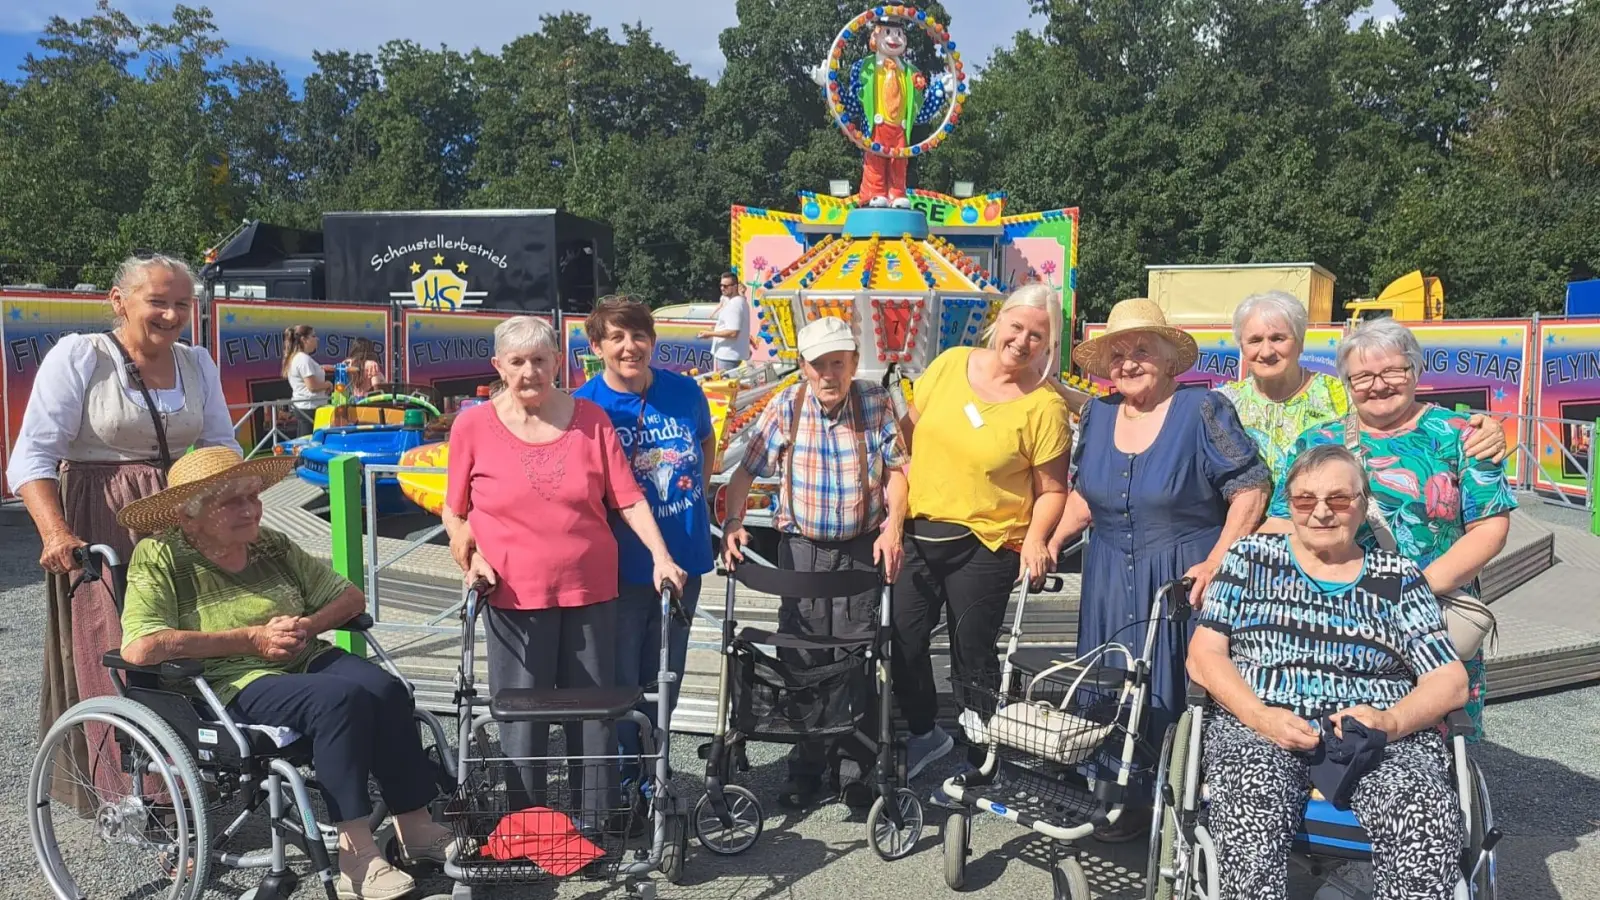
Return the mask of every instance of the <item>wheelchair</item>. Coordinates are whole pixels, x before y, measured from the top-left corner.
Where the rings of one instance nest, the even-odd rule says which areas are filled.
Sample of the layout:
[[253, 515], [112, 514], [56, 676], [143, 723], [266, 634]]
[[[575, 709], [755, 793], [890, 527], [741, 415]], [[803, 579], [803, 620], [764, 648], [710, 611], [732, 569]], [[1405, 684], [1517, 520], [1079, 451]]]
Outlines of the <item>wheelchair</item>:
[[[1185, 713], [1166, 732], [1158, 763], [1146, 883], [1146, 900], [1217, 900], [1220, 896], [1220, 876], [1217, 852], [1207, 826], [1208, 803], [1201, 767], [1201, 739], [1210, 698], [1201, 686], [1190, 684]], [[1459, 803], [1466, 821], [1466, 842], [1460, 858], [1462, 877], [1453, 891], [1455, 900], [1494, 900], [1496, 893], [1495, 847], [1502, 834], [1495, 825], [1486, 782], [1481, 772], [1466, 754], [1466, 739], [1474, 727], [1464, 710], [1456, 710], [1445, 719], [1445, 735], [1450, 747]], [[1302, 871], [1321, 878], [1346, 862], [1371, 859], [1371, 844], [1353, 812], [1339, 810], [1313, 790], [1300, 830], [1294, 835], [1290, 858], [1291, 871]], [[1334, 874], [1327, 882], [1353, 897], [1367, 896]]]
[[[33, 762], [27, 797], [33, 848], [51, 892], [62, 900], [108, 895], [197, 900], [205, 893], [213, 867], [266, 870], [259, 884], [240, 895], [240, 900], [285, 900], [296, 890], [300, 877], [287, 866], [289, 845], [306, 855], [329, 900], [336, 900], [337, 869], [329, 849], [331, 830], [318, 825], [309, 790], [319, 785], [309, 771], [311, 744], [305, 737], [234, 722], [204, 676], [198, 660], [170, 660], [155, 666], [135, 666], [113, 650], [102, 657], [116, 694], [87, 699], [70, 708], [46, 733]], [[77, 553], [82, 572], [71, 586], [107, 578], [120, 615], [125, 587], [123, 566], [113, 548], [97, 544]], [[75, 773], [90, 810], [52, 798], [51, 789], [59, 759], [70, 759], [69, 744], [98, 749], [90, 773]], [[439, 767], [441, 795], [448, 792], [455, 763], [441, 722], [420, 708], [414, 713]], [[271, 847], [240, 852], [229, 846], [264, 808]], [[366, 641], [386, 671], [411, 687], [370, 634]], [[238, 800], [244, 808], [217, 832], [211, 817]], [[342, 629], [366, 634], [373, 626], [371, 617], [362, 613]], [[376, 834], [388, 813], [379, 799], [370, 820]], [[174, 682], [191, 684], [196, 696], [170, 689]], [[392, 835], [387, 852], [392, 862], [397, 853]]]

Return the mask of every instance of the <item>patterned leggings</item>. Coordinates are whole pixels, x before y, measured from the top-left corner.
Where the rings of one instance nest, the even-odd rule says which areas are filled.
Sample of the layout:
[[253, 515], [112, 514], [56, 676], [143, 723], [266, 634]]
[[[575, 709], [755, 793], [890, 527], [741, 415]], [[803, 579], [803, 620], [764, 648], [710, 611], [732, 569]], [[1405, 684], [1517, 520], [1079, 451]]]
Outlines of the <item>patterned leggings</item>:
[[[1292, 838], [1302, 820], [1311, 785], [1305, 760], [1276, 746], [1226, 712], [1215, 709], [1206, 731], [1203, 760], [1210, 796], [1210, 829], [1217, 847], [1222, 900], [1286, 900], [1287, 866]], [[1367, 832], [1373, 848], [1374, 900], [1450, 900], [1458, 879], [1464, 824], [1449, 769], [1449, 754], [1439, 733], [1426, 729], [1387, 747], [1379, 766], [1362, 777], [1353, 795], [1352, 809]]]

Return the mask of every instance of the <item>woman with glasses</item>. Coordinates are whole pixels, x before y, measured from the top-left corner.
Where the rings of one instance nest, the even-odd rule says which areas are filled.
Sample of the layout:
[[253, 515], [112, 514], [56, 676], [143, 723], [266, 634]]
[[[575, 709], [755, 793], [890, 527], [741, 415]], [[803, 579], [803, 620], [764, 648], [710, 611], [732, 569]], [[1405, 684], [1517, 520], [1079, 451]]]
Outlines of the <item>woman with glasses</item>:
[[[1242, 378], [1217, 389], [1233, 403], [1243, 425], [1257, 445], [1274, 478], [1281, 478], [1291, 457], [1295, 441], [1308, 429], [1344, 417], [1349, 411], [1351, 398], [1340, 379], [1305, 368], [1302, 362], [1309, 319], [1305, 304], [1285, 291], [1270, 291], [1246, 297], [1234, 311], [1233, 332], [1240, 354]], [[1465, 449], [1470, 457], [1498, 462], [1505, 458], [1507, 445], [1504, 430], [1482, 413], [1470, 417]]]
[[1372, 489], [1361, 460], [1334, 442], [1299, 453], [1284, 475], [1282, 492], [1291, 519], [1287, 534], [1254, 534], [1232, 545], [1210, 586], [1188, 656], [1188, 673], [1220, 707], [1208, 720], [1202, 760], [1210, 796], [1209, 819], [1224, 900], [1282, 900], [1287, 897], [1287, 861], [1294, 832], [1303, 817], [1311, 783], [1307, 752], [1323, 741], [1313, 721], [1345, 737], [1354, 723], [1384, 732], [1388, 739], [1372, 769], [1360, 775], [1346, 800], [1373, 844], [1373, 897], [1449, 900], [1459, 879], [1463, 826], [1444, 740], [1434, 726], [1465, 700], [1467, 677], [1446, 632], [1428, 574], [1406, 555], [1362, 545], [1357, 540]]
[[[1423, 350], [1409, 329], [1390, 318], [1362, 323], [1341, 342], [1336, 355], [1337, 368], [1352, 400], [1352, 415], [1309, 429], [1295, 442], [1293, 456], [1325, 444], [1348, 446], [1364, 461], [1373, 501], [1401, 554], [1420, 566], [1434, 594], [1458, 590], [1477, 594], [1477, 574], [1503, 548], [1510, 528], [1509, 512], [1518, 506], [1500, 465], [1467, 453], [1468, 418], [1416, 399], [1418, 376], [1423, 366]], [[1467, 710], [1477, 726], [1473, 741], [1482, 736], [1481, 713], [1484, 694], [1482, 653], [1465, 662], [1471, 686]], [[1284, 477], [1278, 483], [1263, 531], [1285, 533], [1291, 530], [1289, 485]], [[1359, 538], [1367, 548], [1380, 546], [1380, 537], [1364, 525]]]

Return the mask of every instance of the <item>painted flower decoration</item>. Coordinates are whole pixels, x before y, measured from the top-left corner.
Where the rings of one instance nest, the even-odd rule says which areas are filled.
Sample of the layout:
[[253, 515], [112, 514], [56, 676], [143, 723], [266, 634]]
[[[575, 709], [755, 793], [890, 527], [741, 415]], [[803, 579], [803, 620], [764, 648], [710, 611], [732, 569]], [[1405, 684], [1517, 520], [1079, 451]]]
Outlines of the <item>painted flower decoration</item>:
[[769, 262], [764, 256], [758, 256], [751, 261], [752, 266], [759, 271], [766, 271], [769, 267]]
[[1048, 276], [1054, 274], [1057, 270], [1057, 264], [1052, 260], [1045, 260], [1039, 265], [1039, 270], [1043, 275]]
[[680, 491], [687, 492], [693, 489], [694, 483], [694, 479], [687, 475], [682, 475], [677, 480], [677, 486]]

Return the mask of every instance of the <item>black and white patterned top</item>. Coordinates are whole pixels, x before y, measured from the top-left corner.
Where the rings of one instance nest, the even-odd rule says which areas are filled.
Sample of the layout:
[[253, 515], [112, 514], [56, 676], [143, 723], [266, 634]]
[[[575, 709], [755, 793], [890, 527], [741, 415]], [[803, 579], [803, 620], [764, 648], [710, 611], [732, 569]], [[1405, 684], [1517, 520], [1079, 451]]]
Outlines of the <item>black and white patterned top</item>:
[[1307, 576], [1294, 559], [1287, 535], [1257, 535], [1241, 538], [1230, 549], [1207, 593], [1199, 624], [1230, 636], [1230, 654], [1244, 679], [1266, 705], [1288, 709], [1309, 719], [1362, 703], [1384, 710], [1407, 696], [1422, 675], [1458, 659], [1442, 620], [1439, 603], [1416, 565], [1407, 558], [1379, 549], [1367, 550], [1361, 575], [1351, 584], [1331, 588]]

